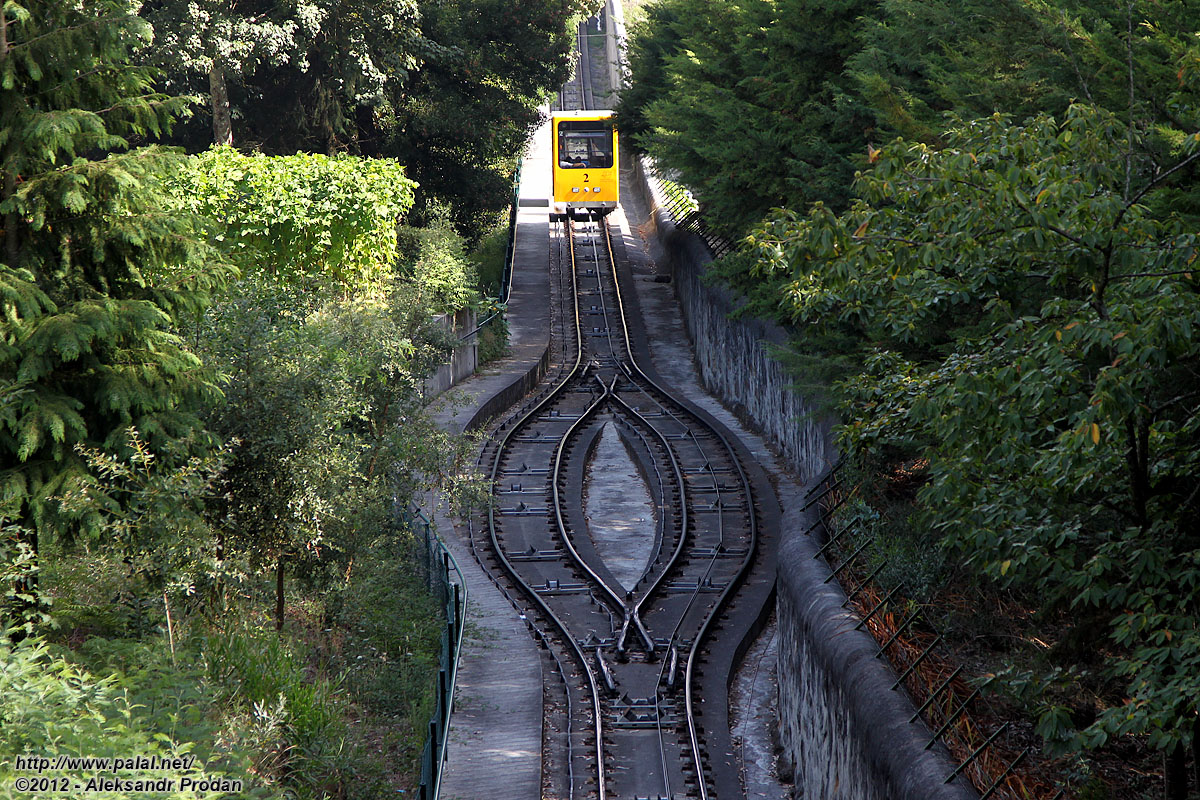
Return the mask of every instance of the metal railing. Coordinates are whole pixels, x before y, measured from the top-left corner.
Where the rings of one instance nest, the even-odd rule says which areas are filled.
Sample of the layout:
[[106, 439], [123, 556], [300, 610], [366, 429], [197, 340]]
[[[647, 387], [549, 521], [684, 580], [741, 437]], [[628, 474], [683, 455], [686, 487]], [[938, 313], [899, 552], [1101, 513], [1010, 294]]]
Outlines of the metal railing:
[[476, 335], [486, 326], [499, 316], [504, 315], [510, 294], [512, 274], [515, 265], [516, 227], [518, 209], [520, 182], [523, 159], [519, 159], [514, 173], [510, 207], [508, 237], [504, 265], [501, 276], [501, 284], [495, 310], [481, 321], [471, 330], [459, 337], [459, 341], [465, 341]]
[[[449, 724], [453, 706], [459, 659], [461, 652], [467, 604], [467, 587], [457, 561], [441, 541], [427, 518], [418, 509], [407, 509], [400, 513], [401, 520], [414, 534], [417, 559], [422, 566], [428, 591], [441, 602], [444, 614], [435, 697], [435, 708], [428, 724], [428, 733], [421, 757], [421, 777], [417, 797], [421, 800], [437, 800], [440, 794], [442, 770], [445, 763]], [[457, 580], [451, 580], [452, 571]]]
[[[1012, 758], [1010, 753], [1000, 751], [996, 743], [1009, 727], [1007, 722], [981, 743], [982, 731], [974, 724], [958, 724], [961, 717], [983, 692], [991, 678], [976, 686], [965, 699], [960, 698], [962, 664], [935, 687], [936, 679], [927, 685], [921, 684], [918, 675], [945, 635], [931, 619], [901, 595], [906, 585], [901, 581], [885, 592], [881, 586], [875, 585], [873, 598], [859, 605], [857, 628], [866, 628], [878, 641], [881, 634], [886, 636], [875, 653], [876, 657], [888, 658], [900, 674], [891, 687], [893, 691], [910, 685], [914, 690], [913, 697], [925, 694], [925, 699], [910, 719], [910, 724], [923, 716], [935, 731], [925, 745], [926, 751], [940, 739], [957, 759], [957, 765], [945, 779], [947, 784], [964, 774], [981, 793], [981, 798], [1027, 796], [1027, 788], [1016, 770], [1029, 754], [1029, 746]], [[874, 541], [868, 534], [859, 545], [842, 547], [842, 536], [855, 527], [858, 520], [853, 518], [835, 531], [834, 512], [858, 491], [840, 473], [845, 462], [839, 461], [807, 492], [805, 508], [816, 505], [818, 520], [807, 532], [813, 533], [820, 529], [825, 541], [812, 557], [826, 556], [832, 571], [825, 583], [832, 581], [848, 567], [856, 564], [860, 572], [868, 568], [869, 560], [862, 555]], [[909, 652], [896, 661], [889, 658], [889, 651], [898, 645], [906, 631], [910, 632], [923, 628], [934, 637], [915, 658]], [[848, 607], [857, 596], [875, 582], [886, 565], [886, 560], [856, 583], [852, 591], [844, 575], [842, 579], [848, 591], [842, 607]], [[893, 614], [899, 611], [909, 611], [900, 621], [878, 626], [877, 631], [867, 624], [882, 611]], [[836, 566], [831, 548], [837, 549], [840, 560]]]
[[715, 231], [704, 222], [702, 211], [699, 204], [689, 190], [656, 165], [654, 161], [647, 157], [643, 162], [645, 168], [661, 188], [664, 199], [662, 210], [668, 214], [678, 228], [687, 230], [699, 237], [708, 247], [714, 258], [718, 258], [732, 249], [733, 243], [730, 239]]

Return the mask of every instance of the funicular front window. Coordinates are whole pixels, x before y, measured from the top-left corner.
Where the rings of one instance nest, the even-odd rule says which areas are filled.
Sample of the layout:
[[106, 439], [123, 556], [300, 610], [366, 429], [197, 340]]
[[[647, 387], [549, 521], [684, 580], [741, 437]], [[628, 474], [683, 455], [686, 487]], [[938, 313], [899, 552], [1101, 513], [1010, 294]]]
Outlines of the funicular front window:
[[558, 123], [558, 158], [560, 168], [611, 168], [613, 164], [613, 139], [611, 127], [605, 121], [583, 121], [565, 120]]

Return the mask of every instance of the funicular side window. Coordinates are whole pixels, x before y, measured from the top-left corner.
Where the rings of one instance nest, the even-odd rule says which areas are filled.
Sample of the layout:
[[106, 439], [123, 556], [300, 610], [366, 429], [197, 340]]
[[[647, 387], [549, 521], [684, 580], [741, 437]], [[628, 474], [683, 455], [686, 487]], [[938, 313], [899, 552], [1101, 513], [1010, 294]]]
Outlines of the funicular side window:
[[611, 168], [613, 164], [613, 138], [611, 126], [606, 121], [593, 121], [561, 120], [558, 125], [558, 158], [560, 168]]

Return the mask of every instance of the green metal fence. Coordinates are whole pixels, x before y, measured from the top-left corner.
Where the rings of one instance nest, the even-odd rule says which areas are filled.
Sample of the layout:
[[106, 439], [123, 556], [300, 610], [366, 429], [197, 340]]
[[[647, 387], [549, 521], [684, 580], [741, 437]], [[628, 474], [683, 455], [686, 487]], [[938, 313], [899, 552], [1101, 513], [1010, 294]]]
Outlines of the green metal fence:
[[423, 569], [428, 589], [442, 604], [445, 624], [443, 628], [437, 678], [435, 710], [429, 722], [426, 742], [421, 757], [421, 780], [418, 794], [419, 800], [438, 800], [440, 793], [442, 770], [446, 760], [447, 735], [452, 711], [459, 657], [461, 650], [467, 602], [467, 589], [462, 573], [454, 557], [437, 536], [430, 522], [419, 510], [413, 509], [401, 513], [401, 519], [414, 533], [418, 559]]

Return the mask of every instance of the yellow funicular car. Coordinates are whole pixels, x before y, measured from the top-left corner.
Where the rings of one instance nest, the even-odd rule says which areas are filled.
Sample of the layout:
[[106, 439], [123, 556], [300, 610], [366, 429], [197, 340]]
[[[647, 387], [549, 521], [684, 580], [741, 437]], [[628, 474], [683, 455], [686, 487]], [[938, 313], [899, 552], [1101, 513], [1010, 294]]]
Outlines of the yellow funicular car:
[[553, 195], [554, 201], [554, 214], [558, 216], [605, 215], [617, 207], [619, 198], [618, 155], [618, 135], [613, 123], [613, 112], [606, 110], [556, 111], [552, 114], [552, 132], [554, 139]]

